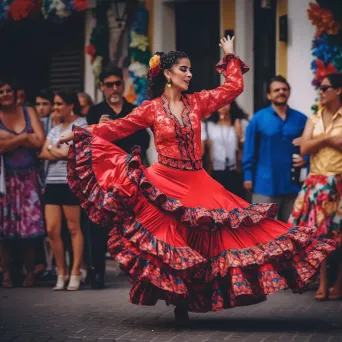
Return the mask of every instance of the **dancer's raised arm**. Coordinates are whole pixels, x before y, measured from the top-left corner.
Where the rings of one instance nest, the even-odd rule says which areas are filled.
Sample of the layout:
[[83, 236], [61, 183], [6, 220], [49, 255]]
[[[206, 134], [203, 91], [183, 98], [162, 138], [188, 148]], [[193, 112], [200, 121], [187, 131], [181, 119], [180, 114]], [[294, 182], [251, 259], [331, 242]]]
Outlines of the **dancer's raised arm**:
[[224, 76], [225, 82], [217, 88], [210, 90], [204, 90], [189, 96], [194, 97], [197, 104], [201, 108], [202, 118], [206, 118], [219, 109], [230, 103], [242, 93], [244, 89], [243, 74], [249, 70], [248, 66], [235, 55], [233, 45], [234, 37], [230, 38], [229, 36], [226, 38], [222, 38], [219, 45], [222, 48], [225, 55], [222, 59], [216, 66], [217, 71]]

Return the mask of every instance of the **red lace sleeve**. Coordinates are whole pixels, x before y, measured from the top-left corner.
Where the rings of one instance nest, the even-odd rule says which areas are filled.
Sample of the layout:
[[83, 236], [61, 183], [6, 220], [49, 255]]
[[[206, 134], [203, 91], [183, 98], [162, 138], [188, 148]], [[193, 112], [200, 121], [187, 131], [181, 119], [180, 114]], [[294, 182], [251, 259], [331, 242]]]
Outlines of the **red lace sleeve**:
[[154, 118], [154, 114], [153, 103], [150, 101], [145, 101], [138, 107], [137, 107], [129, 114], [124, 118], [119, 119], [100, 124], [90, 126], [93, 134], [98, 136], [108, 141], [113, 141], [121, 139], [126, 137], [141, 129], [147, 128], [153, 126]]
[[219, 109], [233, 101], [238, 96], [242, 93], [244, 88], [243, 77], [242, 75], [249, 70], [248, 66], [246, 64], [233, 54], [230, 54], [223, 57], [223, 58], [216, 66], [216, 70], [225, 77], [225, 82], [220, 86], [212, 90], [205, 90], [193, 94], [200, 109], [202, 116], [201, 118], [206, 118]]

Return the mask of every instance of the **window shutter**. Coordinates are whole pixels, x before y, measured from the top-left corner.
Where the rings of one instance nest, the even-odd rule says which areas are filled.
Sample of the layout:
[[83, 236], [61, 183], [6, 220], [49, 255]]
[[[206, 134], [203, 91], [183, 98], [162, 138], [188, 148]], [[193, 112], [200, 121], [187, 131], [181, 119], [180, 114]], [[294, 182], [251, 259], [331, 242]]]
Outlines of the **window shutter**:
[[84, 71], [84, 50], [82, 45], [82, 48], [78, 48], [74, 47], [67, 50], [56, 53], [56, 55], [52, 56], [50, 74], [50, 88], [54, 91], [60, 90], [66, 88], [71, 88], [78, 92], [83, 91], [84, 85], [84, 81], [83, 77]]
[[81, 13], [76, 13], [64, 20], [60, 24], [51, 24], [51, 38], [52, 44], [49, 79], [50, 87], [54, 92], [65, 88], [71, 88], [78, 92], [84, 91], [84, 66], [85, 42], [84, 38], [85, 16], [83, 12]]

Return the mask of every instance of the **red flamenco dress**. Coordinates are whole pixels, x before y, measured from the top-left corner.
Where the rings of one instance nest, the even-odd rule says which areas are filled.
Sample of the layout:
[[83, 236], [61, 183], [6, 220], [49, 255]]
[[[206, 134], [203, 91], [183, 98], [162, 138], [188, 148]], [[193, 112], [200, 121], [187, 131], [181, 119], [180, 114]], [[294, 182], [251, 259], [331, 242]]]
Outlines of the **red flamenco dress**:
[[[125, 118], [92, 126], [90, 130], [74, 127], [74, 143], [70, 149], [68, 168], [68, 179], [70, 187], [80, 200], [82, 206], [93, 221], [101, 225], [112, 228], [108, 243], [110, 253], [118, 262], [132, 284], [130, 299], [132, 303], [144, 305], [155, 305], [160, 298], [168, 304], [188, 303], [189, 311], [198, 312], [215, 311], [236, 306], [254, 304], [265, 300], [267, 294], [289, 287], [296, 292], [300, 292], [306, 282], [316, 271], [322, 261], [334, 248], [334, 243], [326, 239], [315, 239], [313, 229], [305, 227], [292, 227], [273, 218], [276, 212], [274, 204], [250, 204], [227, 191], [207, 174], [202, 167], [201, 156], [201, 120], [233, 100], [243, 91], [243, 73], [247, 67], [233, 55], [227, 55], [217, 66], [217, 70], [225, 76], [225, 83], [216, 89], [183, 96], [184, 109], [181, 123], [170, 111], [168, 99], [165, 95], [144, 103]], [[110, 142], [130, 135], [135, 131], [148, 127], [152, 129], [158, 154], [158, 162], [147, 168], [142, 165], [138, 146], [129, 155]]]

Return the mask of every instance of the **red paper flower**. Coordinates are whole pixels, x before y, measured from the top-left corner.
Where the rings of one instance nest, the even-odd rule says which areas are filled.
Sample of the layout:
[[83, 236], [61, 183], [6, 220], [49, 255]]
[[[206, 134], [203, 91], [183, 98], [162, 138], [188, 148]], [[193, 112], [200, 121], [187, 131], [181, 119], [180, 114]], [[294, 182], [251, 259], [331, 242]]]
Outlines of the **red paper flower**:
[[26, 18], [35, 18], [41, 13], [42, 1], [40, 0], [15, 0], [9, 7], [7, 13], [7, 17], [13, 19], [17, 21]]
[[316, 72], [315, 81], [317, 81], [320, 83], [327, 75], [338, 72], [334, 65], [331, 63], [329, 63], [326, 67], [324, 64], [322, 60], [317, 59], [316, 62], [317, 69]]
[[330, 10], [322, 8], [316, 3], [310, 3], [309, 8], [307, 11], [308, 12], [308, 16], [312, 23], [312, 24], [316, 26], [318, 32], [325, 32], [328, 34], [332, 35], [336, 35], [338, 32], [340, 28], [340, 24], [333, 19], [333, 14]]
[[95, 59], [96, 49], [94, 45], [92, 44], [88, 44], [86, 48], [86, 54], [90, 55], [91, 57], [91, 64], [93, 64]]
[[78, 11], [83, 11], [87, 9], [88, 9], [88, 0], [73, 0], [73, 4], [74, 8]]

